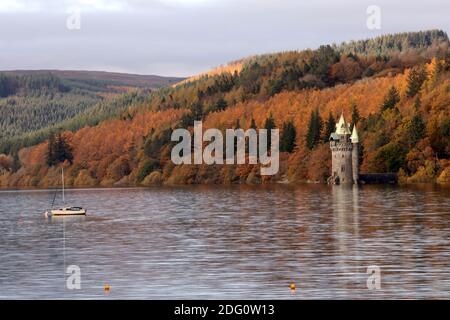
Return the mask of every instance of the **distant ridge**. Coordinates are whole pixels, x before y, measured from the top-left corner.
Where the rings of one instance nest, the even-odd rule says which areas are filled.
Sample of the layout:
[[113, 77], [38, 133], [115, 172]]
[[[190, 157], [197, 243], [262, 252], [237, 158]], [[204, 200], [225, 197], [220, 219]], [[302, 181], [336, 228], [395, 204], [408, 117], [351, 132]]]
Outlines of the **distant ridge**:
[[376, 37], [363, 40], [353, 40], [348, 42], [344, 42], [339, 45], [334, 45], [334, 48], [342, 54], [380, 55], [389, 55], [395, 53], [406, 53], [410, 50], [419, 50], [435, 49], [444, 45], [448, 47], [450, 44], [447, 33], [442, 30], [435, 29], [431, 30], [414, 32], [406, 32], [381, 35]]
[[0, 73], [21, 75], [34, 74], [51, 74], [63, 79], [89, 81], [98, 81], [108, 83], [114, 85], [127, 85], [135, 87], [150, 88], [159, 88], [172, 85], [184, 80], [184, 78], [178, 77], [169, 77], [154, 75], [143, 75], [102, 71], [68, 70], [44, 70], [20, 70], [0, 71]]
[[231, 62], [227, 64], [219, 66], [208, 71], [182, 80], [174, 84], [174, 86], [180, 85], [192, 82], [200, 79], [206, 77], [210, 77], [221, 74], [226, 73], [232, 74], [236, 73], [240, 73], [244, 66], [244, 63], [243, 65], [244, 60], [238, 60], [240, 61]]
[[[430, 56], [436, 55], [436, 51], [440, 50], [445, 53], [450, 47], [450, 41], [446, 32], [439, 29], [428, 30], [413, 32], [404, 32], [380, 35], [375, 37], [358, 40], [345, 41], [338, 44], [328, 45], [334, 50], [340, 54], [351, 54], [365, 56], [390, 56], [394, 54], [406, 54], [412, 51], [416, 53], [424, 54], [428, 51]], [[268, 61], [272, 61], [284, 55], [295, 55], [303, 52], [314, 51], [327, 46], [323, 45], [316, 49], [303, 49], [252, 55], [211, 69], [211, 70], [192, 76], [174, 85], [176, 86], [186, 84], [205, 78], [217, 76], [223, 74], [230, 74], [239, 73], [247, 67], [255, 63], [264, 63]]]

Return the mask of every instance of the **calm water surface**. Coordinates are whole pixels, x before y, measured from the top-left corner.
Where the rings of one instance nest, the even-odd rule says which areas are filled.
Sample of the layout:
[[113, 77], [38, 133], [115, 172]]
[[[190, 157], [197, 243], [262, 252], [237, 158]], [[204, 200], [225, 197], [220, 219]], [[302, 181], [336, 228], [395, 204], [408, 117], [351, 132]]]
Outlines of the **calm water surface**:
[[[260, 187], [183, 187], [179, 188], [70, 190], [65, 194], [68, 202], [88, 208], [90, 214], [84, 218], [44, 218], [43, 213], [51, 205], [54, 191], [0, 191], [0, 298], [29, 298], [184, 299], [331, 299], [392, 298], [406, 299], [427, 298], [450, 298], [450, 190], [433, 187], [412, 188], [382, 187], [345, 188], [306, 185], [295, 187], [280, 186]], [[65, 267], [77, 264], [81, 269], [82, 289], [77, 291], [67, 291]], [[381, 291], [367, 290], [367, 267], [373, 265], [381, 267]], [[289, 289], [289, 283], [297, 283], [298, 291], [294, 294]], [[111, 285], [111, 292], [106, 296], [103, 291], [104, 284]]]

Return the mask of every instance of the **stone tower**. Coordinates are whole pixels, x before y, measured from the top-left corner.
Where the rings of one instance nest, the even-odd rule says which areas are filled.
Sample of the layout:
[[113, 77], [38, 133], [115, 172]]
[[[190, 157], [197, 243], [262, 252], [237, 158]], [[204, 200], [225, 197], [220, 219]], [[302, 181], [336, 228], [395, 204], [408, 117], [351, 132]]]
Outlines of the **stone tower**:
[[339, 121], [336, 126], [336, 131], [330, 135], [330, 146], [332, 153], [332, 171], [331, 182], [334, 184], [351, 184], [358, 183], [359, 177], [359, 159], [358, 155], [359, 151], [359, 140], [356, 128], [354, 125], [353, 133], [350, 132], [350, 125], [345, 120], [343, 113], [342, 114]]
[[350, 138], [353, 147], [352, 152], [352, 169], [353, 181], [354, 185], [359, 183], [359, 138], [356, 127], [356, 124], [353, 125], [353, 130], [352, 134]]

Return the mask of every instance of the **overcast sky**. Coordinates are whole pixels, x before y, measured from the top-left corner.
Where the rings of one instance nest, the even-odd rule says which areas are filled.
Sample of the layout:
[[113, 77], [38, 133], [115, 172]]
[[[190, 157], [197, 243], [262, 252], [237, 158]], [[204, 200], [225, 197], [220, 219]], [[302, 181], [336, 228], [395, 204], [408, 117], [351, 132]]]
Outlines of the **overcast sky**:
[[[313, 48], [323, 44], [370, 37], [380, 34], [438, 28], [448, 32], [450, 28], [450, 0], [392, 0], [388, 1], [370, 0], [160, 0], [0, 0], [0, 70], [27, 69], [62, 69], [97, 70], [177, 76], [189, 76], [249, 55], [295, 49]], [[370, 30], [366, 24], [368, 15], [366, 11], [369, 5], [378, 5], [381, 10], [381, 30]], [[80, 30], [76, 25], [78, 9], [80, 13]]]

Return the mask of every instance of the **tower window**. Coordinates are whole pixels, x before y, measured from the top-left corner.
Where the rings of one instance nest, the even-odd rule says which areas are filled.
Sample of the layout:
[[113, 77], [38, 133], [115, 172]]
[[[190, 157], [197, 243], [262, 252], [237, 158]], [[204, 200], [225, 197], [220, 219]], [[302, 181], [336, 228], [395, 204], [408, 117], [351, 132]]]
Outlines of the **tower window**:
[[341, 166], [341, 172], [345, 172], [345, 166], [343, 166], [345, 165]]

